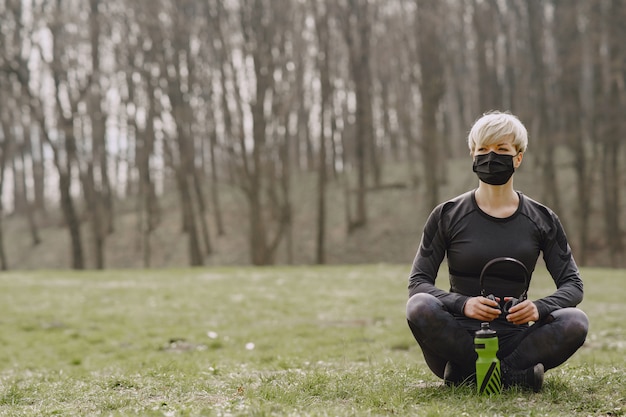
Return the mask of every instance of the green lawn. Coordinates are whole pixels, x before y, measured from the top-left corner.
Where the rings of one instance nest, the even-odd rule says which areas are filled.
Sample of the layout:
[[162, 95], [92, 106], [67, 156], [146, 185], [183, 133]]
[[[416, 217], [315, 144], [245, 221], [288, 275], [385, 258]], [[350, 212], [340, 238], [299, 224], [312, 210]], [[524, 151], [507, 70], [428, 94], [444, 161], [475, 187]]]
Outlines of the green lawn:
[[[406, 324], [404, 315], [408, 266], [372, 265], [368, 266], [189, 269], [179, 270], [80, 272], [60, 271], [12, 272], [0, 274], [0, 416], [128, 416], [362, 416], [385, 415], [444, 416], [626, 416], [626, 330], [625, 325], [626, 271], [585, 269], [586, 298], [582, 305], [592, 321], [588, 342], [566, 365], [548, 372], [542, 393], [509, 390], [499, 397], [478, 397], [471, 388], [447, 388], [427, 369]], [[550, 282], [545, 271], [537, 269], [530, 295], [532, 299], [550, 291]]]

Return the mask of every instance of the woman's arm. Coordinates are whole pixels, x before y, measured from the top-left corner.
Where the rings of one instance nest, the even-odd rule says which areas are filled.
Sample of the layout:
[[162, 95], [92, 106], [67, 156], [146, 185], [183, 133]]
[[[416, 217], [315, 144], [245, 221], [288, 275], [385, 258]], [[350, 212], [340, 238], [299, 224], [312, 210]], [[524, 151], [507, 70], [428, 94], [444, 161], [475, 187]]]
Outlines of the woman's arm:
[[546, 266], [554, 281], [556, 286], [556, 291], [550, 295], [535, 301], [538, 309], [540, 318], [545, 317], [553, 311], [562, 308], [569, 307], [573, 307], [579, 304], [583, 298], [583, 283], [577, 266], [574, 259], [564, 231], [561, 223], [556, 214], [551, 213], [551, 226], [545, 238], [544, 245], [542, 249], [544, 259]]
[[447, 246], [443, 221], [442, 220], [445, 204], [441, 204], [435, 208], [428, 218], [423, 231], [419, 247], [415, 257], [410, 275], [408, 288], [409, 292], [409, 297], [417, 293], [428, 293], [440, 299], [448, 311], [458, 314], [463, 314], [463, 307], [469, 297], [459, 294], [447, 292], [436, 287], [435, 282], [440, 266], [445, 256]]

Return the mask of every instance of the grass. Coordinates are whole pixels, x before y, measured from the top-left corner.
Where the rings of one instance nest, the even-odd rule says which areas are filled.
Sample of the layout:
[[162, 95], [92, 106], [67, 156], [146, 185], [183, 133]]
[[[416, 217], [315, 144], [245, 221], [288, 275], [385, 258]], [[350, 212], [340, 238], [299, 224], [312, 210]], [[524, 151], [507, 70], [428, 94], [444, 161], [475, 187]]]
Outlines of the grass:
[[[0, 279], [0, 416], [381, 416], [385, 415], [450, 416], [623, 416], [626, 412], [626, 380], [625, 371], [626, 333], [623, 323], [626, 293], [626, 271], [585, 268], [586, 298], [582, 306], [592, 320], [588, 343], [563, 366], [547, 373], [544, 390], [538, 394], [511, 389], [499, 397], [479, 397], [470, 388], [447, 388], [428, 371], [404, 320], [408, 266], [387, 265], [319, 267], [238, 267], [141, 271], [135, 270], [92, 272], [44, 271], [2, 273]], [[551, 286], [546, 271], [539, 268], [534, 275], [531, 298], [550, 292]]]

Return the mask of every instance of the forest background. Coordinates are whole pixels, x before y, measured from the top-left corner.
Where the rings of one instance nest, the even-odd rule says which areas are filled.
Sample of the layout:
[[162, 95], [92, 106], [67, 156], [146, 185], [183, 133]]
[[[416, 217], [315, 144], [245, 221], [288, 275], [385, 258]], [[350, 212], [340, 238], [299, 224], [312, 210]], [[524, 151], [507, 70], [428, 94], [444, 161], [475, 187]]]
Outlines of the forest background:
[[163, 0], [0, 0], [0, 265], [2, 269], [66, 268], [85, 269], [250, 264], [411, 263], [425, 218], [435, 204], [477, 185], [465, 140], [468, 127], [484, 112], [496, 109], [516, 113], [529, 129], [530, 147], [514, 183], [519, 190], [551, 207], [562, 219], [579, 265], [624, 267], [626, 152], [626, 0]]

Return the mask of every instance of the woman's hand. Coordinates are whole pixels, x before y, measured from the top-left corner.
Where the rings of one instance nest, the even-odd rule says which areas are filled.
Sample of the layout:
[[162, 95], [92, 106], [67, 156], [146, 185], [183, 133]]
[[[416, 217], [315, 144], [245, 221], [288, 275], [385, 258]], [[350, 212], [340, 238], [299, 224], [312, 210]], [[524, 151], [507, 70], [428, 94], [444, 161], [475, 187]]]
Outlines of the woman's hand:
[[495, 301], [481, 296], [469, 298], [465, 304], [463, 312], [466, 317], [488, 322], [492, 321], [501, 315], [501, 311], [499, 308], [499, 297]]
[[[539, 320], [539, 315], [538, 310], [536, 306], [533, 302], [529, 300], [525, 300], [509, 309], [509, 313], [506, 317], [507, 321], [519, 325], [528, 323], [532, 321], [535, 322]], [[507, 297], [506, 296], [505, 301], [507, 301], [511, 298]]]

